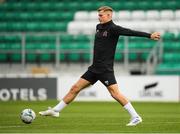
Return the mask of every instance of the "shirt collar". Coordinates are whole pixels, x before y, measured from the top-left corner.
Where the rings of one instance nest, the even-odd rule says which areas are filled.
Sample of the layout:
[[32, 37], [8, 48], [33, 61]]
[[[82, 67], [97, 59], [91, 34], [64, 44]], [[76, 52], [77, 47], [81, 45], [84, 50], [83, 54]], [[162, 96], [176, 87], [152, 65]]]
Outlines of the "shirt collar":
[[105, 26], [106, 26], [113, 23], [113, 21], [111, 20], [103, 24], [100, 25]]
[[112, 24], [114, 22], [111, 20], [103, 24], [99, 24], [99, 29], [103, 29]]

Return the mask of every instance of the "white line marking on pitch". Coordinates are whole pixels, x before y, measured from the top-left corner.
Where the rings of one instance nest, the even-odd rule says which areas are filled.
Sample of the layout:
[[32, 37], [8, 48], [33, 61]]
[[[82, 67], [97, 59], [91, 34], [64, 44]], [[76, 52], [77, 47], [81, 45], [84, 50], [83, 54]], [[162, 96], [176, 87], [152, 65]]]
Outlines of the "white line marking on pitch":
[[12, 126], [0, 126], [0, 128], [11, 128], [22, 127], [26, 127], [26, 126], [14, 125]]

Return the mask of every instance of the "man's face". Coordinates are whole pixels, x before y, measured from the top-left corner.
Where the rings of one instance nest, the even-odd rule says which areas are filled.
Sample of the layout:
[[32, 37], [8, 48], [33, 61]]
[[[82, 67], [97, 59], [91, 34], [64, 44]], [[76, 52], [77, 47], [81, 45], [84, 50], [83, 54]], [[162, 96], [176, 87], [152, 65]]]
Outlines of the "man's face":
[[98, 18], [101, 24], [105, 23], [111, 20], [112, 18], [112, 12], [108, 11], [104, 12], [105, 11], [99, 11], [98, 14]]

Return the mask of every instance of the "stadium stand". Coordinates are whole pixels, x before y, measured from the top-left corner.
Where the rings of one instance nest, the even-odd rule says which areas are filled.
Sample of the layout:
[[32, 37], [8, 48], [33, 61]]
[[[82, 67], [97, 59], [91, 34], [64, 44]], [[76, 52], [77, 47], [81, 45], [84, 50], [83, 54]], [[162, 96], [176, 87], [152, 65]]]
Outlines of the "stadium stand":
[[[138, 0], [125, 0], [101, 1], [91, 0], [87, 2], [80, 0], [75, 1], [71, 0], [5, 0], [0, 3], [0, 63], [54, 63], [58, 61], [65, 62], [90, 62], [92, 59], [92, 45], [93, 37], [92, 35], [95, 31], [95, 27], [98, 22], [96, 9], [100, 6], [105, 5], [111, 6], [115, 10], [114, 19], [116, 23], [122, 26], [138, 30], [147, 31], [147, 32], [160, 31], [163, 35], [162, 41], [163, 47], [163, 56], [159, 61], [154, 71], [157, 74], [180, 74], [180, 5], [180, 1], [178, 0], [155, 0], [146, 0], [142, 1]], [[124, 38], [120, 37], [115, 57], [115, 61], [123, 63], [128, 60], [128, 62], [136, 62], [141, 63], [146, 61], [151, 50], [156, 44], [156, 42], [145, 39], [133, 38]]]

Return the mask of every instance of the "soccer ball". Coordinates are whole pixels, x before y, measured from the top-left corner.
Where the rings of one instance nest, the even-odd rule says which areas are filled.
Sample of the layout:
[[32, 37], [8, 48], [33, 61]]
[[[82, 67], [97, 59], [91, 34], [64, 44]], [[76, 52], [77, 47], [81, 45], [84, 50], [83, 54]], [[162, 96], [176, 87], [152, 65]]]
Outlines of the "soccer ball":
[[24, 123], [28, 124], [32, 123], [32, 122], [36, 117], [36, 116], [35, 112], [31, 109], [25, 109], [21, 112], [20, 117], [20, 118]]

